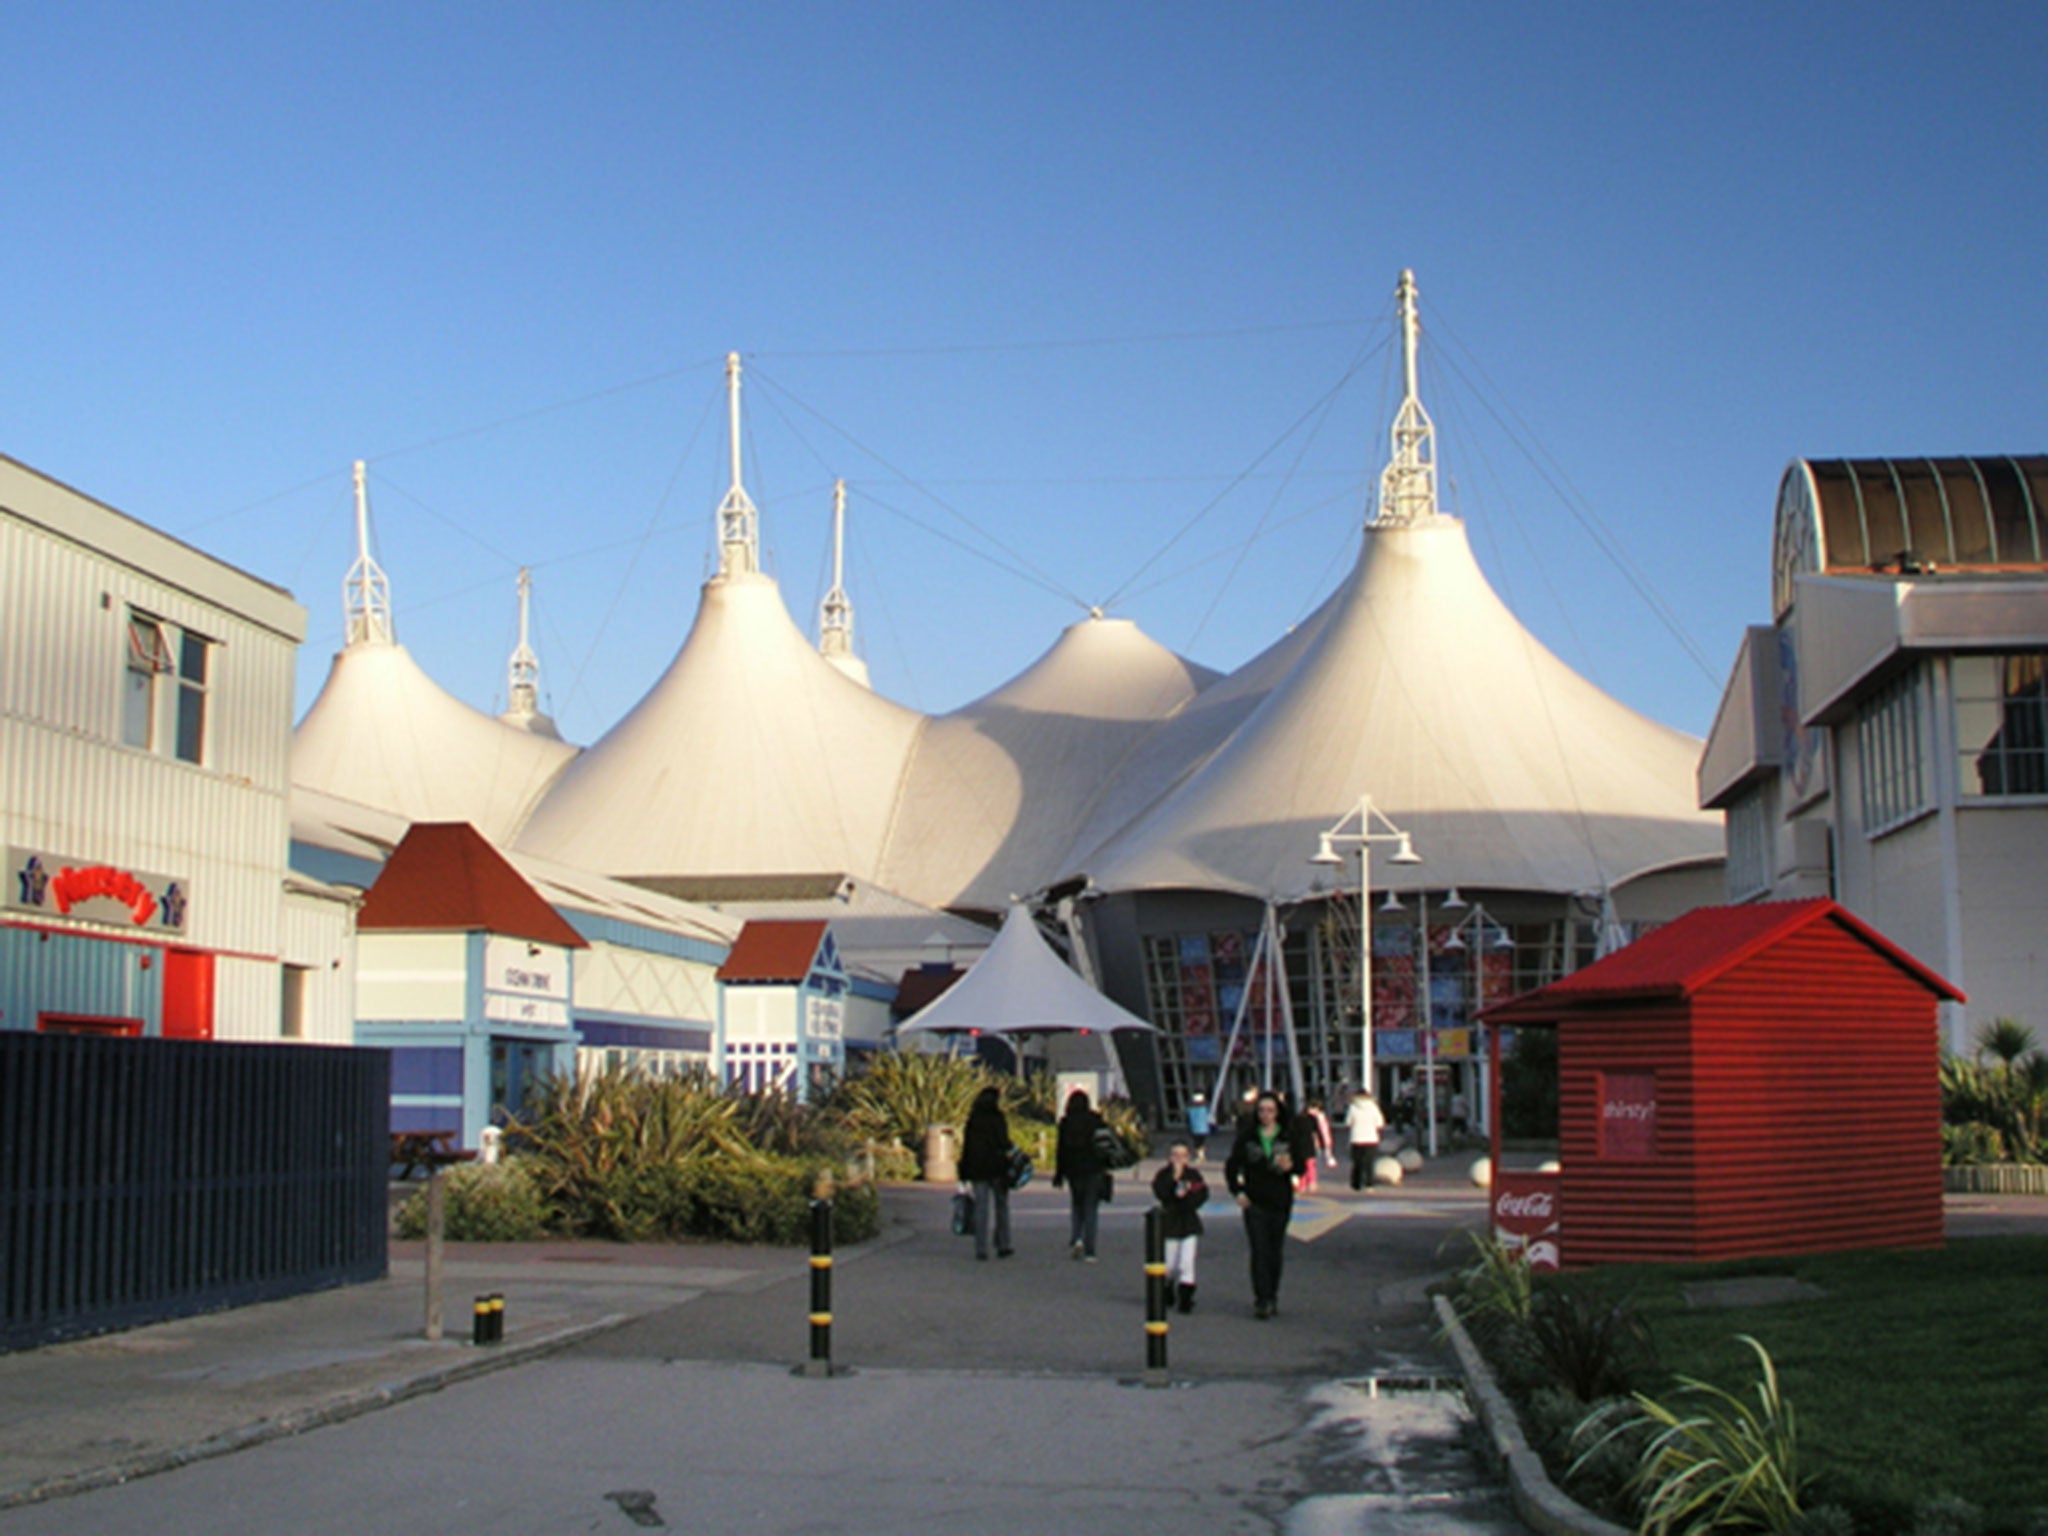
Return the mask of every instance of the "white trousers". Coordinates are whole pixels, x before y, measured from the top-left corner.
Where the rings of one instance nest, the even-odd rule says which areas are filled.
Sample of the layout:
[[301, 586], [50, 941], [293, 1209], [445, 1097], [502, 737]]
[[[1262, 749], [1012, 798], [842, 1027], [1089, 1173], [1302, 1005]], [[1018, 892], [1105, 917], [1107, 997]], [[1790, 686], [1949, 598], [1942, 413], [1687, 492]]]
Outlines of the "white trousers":
[[1183, 1238], [1169, 1238], [1164, 1240], [1164, 1260], [1168, 1285], [1196, 1285], [1197, 1235]]

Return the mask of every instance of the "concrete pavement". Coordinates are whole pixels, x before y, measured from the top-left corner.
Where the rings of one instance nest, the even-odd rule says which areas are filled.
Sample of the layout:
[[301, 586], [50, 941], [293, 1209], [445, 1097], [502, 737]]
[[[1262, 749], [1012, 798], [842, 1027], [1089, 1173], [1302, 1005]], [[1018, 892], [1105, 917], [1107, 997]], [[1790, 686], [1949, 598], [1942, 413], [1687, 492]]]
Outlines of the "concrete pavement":
[[[447, 1338], [426, 1342], [420, 1246], [396, 1243], [387, 1280], [0, 1358], [0, 1529], [34, 1531], [28, 1506], [302, 1434], [544, 1356], [561, 1369], [688, 1367], [703, 1390], [776, 1396], [805, 1354], [808, 1262], [803, 1252], [729, 1247], [626, 1248], [592, 1244], [450, 1245]], [[1100, 1265], [1065, 1258], [1064, 1196], [1036, 1186], [1017, 1199], [1018, 1257], [976, 1264], [969, 1244], [944, 1232], [946, 1190], [913, 1186], [886, 1194], [884, 1237], [841, 1254], [835, 1270], [835, 1359], [845, 1378], [807, 1384], [823, 1403], [883, 1398], [864, 1411], [886, 1420], [909, 1404], [956, 1397], [1039, 1399], [1052, 1437], [1066, 1409], [1112, 1401], [1156, 1426], [1158, 1394], [1130, 1387], [1143, 1366], [1138, 1235], [1144, 1200], [1128, 1174], [1125, 1197], [1107, 1210]], [[1296, 1417], [1274, 1410], [1275, 1435], [1313, 1443], [1312, 1424], [1351, 1443], [1372, 1439], [1375, 1393], [1394, 1397], [1452, 1367], [1427, 1306], [1426, 1282], [1461, 1261], [1462, 1232], [1483, 1220], [1483, 1198], [1461, 1179], [1465, 1159], [1447, 1160], [1400, 1188], [1357, 1197], [1342, 1189], [1303, 1202], [1283, 1293], [1281, 1318], [1269, 1323], [1250, 1318], [1241, 1232], [1226, 1204], [1208, 1225], [1199, 1309], [1170, 1335], [1172, 1378], [1188, 1402], [1246, 1402], [1231, 1392], [1287, 1384]], [[1403, 1498], [1397, 1470], [1372, 1485], [1371, 1464], [1335, 1459], [1327, 1487], [1313, 1457], [1291, 1463], [1269, 1498], [1292, 1509], [1287, 1529], [1338, 1529], [1343, 1498]], [[1952, 1195], [1950, 1231], [2048, 1230], [2048, 1199]], [[468, 1299], [490, 1290], [507, 1296], [506, 1342], [480, 1348], [468, 1343]], [[930, 1445], [904, 1450], [907, 1465], [930, 1467]], [[1380, 1459], [1443, 1455], [1441, 1450], [1387, 1452]], [[1413, 1400], [1396, 1418], [1411, 1422], [1424, 1410]]]

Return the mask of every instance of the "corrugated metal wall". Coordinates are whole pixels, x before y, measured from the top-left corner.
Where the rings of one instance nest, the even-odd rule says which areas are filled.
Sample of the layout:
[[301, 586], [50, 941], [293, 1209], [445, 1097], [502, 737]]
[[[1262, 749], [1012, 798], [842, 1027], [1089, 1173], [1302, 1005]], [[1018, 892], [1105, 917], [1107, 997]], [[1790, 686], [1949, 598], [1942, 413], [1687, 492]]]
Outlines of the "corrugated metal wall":
[[0, 1032], [0, 1349], [31, 1347], [67, 1337], [382, 1277], [386, 1267], [389, 1060], [383, 1051], [234, 1047], [211, 1042], [72, 1038]]
[[[1844, 929], [1814, 924], [1740, 966], [1683, 1008], [1566, 1020], [1560, 1039], [1562, 1245], [1565, 1264], [1723, 1258], [1864, 1248], [1939, 1247], [1943, 1240], [1937, 1036], [1933, 995]], [[1654, 1070], [1657, 1075], [1657, 1156], [1646, 1163], [1600, 1157], [1598, 1071]]]
[[[289, 639], [0, 512], [0, 785], [0, 841], [191, 878], [192, 901], [185, 941], [199, 947], [272, 955], [279, 944], [279, 893], [289, 837], [287, 800], [294, 647]], [[192, 765], [120, 744], [120, 716], [130, 604], [219, 641], [209, 691], [205, 765]]]
[[305, 1040], [314, 1043], [347, 1044], [353, 1041], [355, 996], [354, 907], [349, 902], [288, 891], [283, 906], [282, 960], [306, 972]]
[[12, 928], [0, 928], [0, 1030], [34, 1030], [40, 1010], [108, 1018], [140, 1019], [146, 1033], [160, 1033], [160, 969], [142, 969], [142, 958], [156, 954], [151, 947]]

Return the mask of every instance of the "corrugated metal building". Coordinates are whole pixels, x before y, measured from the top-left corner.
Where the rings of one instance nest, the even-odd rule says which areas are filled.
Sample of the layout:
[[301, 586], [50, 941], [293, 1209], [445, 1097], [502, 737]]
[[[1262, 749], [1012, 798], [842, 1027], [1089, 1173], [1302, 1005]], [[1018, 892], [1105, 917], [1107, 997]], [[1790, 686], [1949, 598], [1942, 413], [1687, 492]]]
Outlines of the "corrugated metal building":
[[347, 896], [309, 880], [287, 885], [289, 760], [294, 659], [306, 614], [287, 594], [22, 465], [0, 456], [0, 843], [7, 864], [0, 899], [0, 1026], [213, 1039], [349, 1041], [347, 960], [353, 911]]
[[1558, 1028], [1560, 1159], [1557, 1233], [1565, 1268], [1612, 1262], [1703, 1260], [1865, 1248], [1939, 1247], [1943, 1237], [1936, 1005], [1962, 994], [1835, 903], [1821, 900], [1696, 909], [1591, 966], [1482, 1014], [1491, 1026]]

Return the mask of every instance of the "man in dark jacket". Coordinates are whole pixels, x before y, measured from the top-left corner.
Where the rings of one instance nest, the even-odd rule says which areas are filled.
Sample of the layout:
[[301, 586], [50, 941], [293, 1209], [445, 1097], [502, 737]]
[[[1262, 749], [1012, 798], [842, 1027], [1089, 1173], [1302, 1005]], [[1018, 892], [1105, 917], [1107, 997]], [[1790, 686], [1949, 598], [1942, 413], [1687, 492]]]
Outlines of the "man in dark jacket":
[[973, 1185], [975, 1254], [977, 1260], [988, 1260], [992, 1228], [997, 1256], [1006, 1258], [1013, 1253], [1008, 1202], [1010, 1137], [998, 1087], [988, 1086], [978, 1094], [965, 1124], [959, 1168], [961, 1182]]
[[1095, 1262], [1099, 1211], [1108, 1169], [1099, 1147], [1099, 1133], [1106, 1129], [1102, 1117], [1094, 1110], [1086, 1090], [1076, 1089], [1071, 1095], [1058, 1127], [1053, 1188], [1066, 1187], [1070, 1196], [1070, 1258]]
[[1252, 1118], [1241, 1123], [1225, 1168], [1226, 1185], [1242, 1212], [1248, 1242], [1255, 1317], [1264, 1320], [1277, 1314], [1277, 1297], [1284, 1260], [1284, 1245], [1293, 1202], [1295, 1173], [1304, 1166], [1309, 1151], [1297, 1125], [1283, 1119], [1279, 1097], [1269, 1090], [1259, 1093]]

